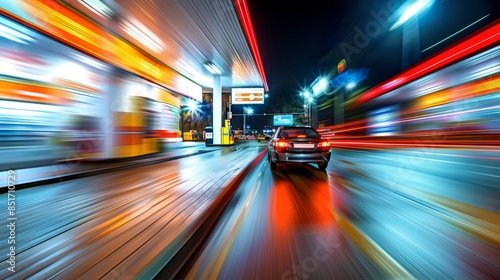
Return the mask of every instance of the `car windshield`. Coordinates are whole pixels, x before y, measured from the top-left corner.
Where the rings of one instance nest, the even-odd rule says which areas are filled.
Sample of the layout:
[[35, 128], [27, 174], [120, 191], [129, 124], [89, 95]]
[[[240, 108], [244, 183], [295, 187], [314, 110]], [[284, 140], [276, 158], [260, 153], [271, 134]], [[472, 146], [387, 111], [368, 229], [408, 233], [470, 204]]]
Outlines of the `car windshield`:
[[287, 128], [283, 129], [280, 133], [280, 138], [319, 138], [321, 137], [316, 131], [311, 128], [310, 128], [304, 127], [306, 128]]

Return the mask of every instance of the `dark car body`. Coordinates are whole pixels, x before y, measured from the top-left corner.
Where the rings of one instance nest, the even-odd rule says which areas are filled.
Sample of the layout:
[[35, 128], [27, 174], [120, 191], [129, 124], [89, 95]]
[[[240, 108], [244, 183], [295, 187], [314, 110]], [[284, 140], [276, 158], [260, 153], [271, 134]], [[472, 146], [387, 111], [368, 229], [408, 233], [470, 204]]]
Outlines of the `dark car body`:
[[270, 140], [268, 147], [268, 158], [272, 170], [276, 169], [278, 163], [317, 163], [319, 169], [324, 170], [327, 166], [330, 159], [330, 145], [327, 139], [323, 139], [319, 133], [313, 128], [309, 126], [283, 126], [278, 128]]

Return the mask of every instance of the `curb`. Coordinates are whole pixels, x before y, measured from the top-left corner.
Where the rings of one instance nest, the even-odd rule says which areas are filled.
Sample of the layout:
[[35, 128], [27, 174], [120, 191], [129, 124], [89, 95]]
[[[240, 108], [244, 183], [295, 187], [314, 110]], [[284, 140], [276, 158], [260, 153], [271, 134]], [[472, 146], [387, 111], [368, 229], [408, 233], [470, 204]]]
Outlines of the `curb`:
[[[159, 157], [155, 157], [143, 159], [137, 159], [134, 161], [129, 161], [119, 165], [105, 167], [70, 173], [60, 175], [56, 175], [38, 180], [29, 182], [16, 183], [16, 190], [48, 184], [55, 183], [87, 177], [104, 174], [112, 172], [124, 170], [129, 169], [136, 167], [151, 165], [174, 160], [191, 156], [198, 155], [215, 151], [219, 150], [198, 150], [188, 154]], [[7, 193], [8, 189], [6, 184], [5, 186], [0, 186], [0, 194]], [[61, 162], [62, 165], [67, 162]]]
[[[239, 186], [247, 176], [267, 154], [267, 147], [250, 163], [237, 175], [217, 197], [211, 206], [195, 221], [190, 235], [186, 236], [184, 242], [180, 236], [175, 242], [182, 244], [176, 254], [172, 256], [165, 254], [157, 259], [156, 263], [151, 265], [139, 278], [143, 279], [176, 279], [184, 266], [204, 242], [207, 237], [216, 224], [218, 220], [238, 189]], [[161, 269], [156, 268], [161, 267]]]

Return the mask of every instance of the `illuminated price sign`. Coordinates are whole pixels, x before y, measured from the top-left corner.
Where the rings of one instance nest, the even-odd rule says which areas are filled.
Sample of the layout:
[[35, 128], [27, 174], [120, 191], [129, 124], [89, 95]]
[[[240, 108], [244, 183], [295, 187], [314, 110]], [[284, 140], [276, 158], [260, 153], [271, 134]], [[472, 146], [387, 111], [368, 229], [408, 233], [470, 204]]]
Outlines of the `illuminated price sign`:
[[232, 91], [232, 104], [264, 104], [264, 88], [233, 88]]

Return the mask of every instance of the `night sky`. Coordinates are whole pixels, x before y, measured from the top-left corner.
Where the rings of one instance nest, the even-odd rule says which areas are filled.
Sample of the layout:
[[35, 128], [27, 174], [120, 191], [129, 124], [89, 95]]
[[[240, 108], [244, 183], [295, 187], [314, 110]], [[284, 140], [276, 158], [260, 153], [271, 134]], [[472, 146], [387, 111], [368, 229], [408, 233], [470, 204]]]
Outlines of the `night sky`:
[[[357, 30], [364, 30], [374, 22], [384, 23], [384, 16], [391, 14], [391, 5], [400, 6], [404, 1], [390, 0], [300, 1], [249, 0], [248, 3], [268, 82], [270, 97], [261, 108], [255, 108], [256, 111], [269, 112], [280, 98], [299, 98], [298, 93], [305, 84], [311, 84], [316, 77], [334, 70], [341, 59], [346, 58], [340, 47], [342, 43], [354, 46], [353, 40]], [[499, 0], [434, 0], [433, 4], [419, 17], [421, 51], [444, 39], [479, 19], [484, 18], [458, 34], [421, 53], [422, 60], [499, 18]], [[389, 32], [387, 24], [378, 26], [381, 30], [373, 29], [368, 42], [349, 57], [347, 67], [356, 69], [368, 68], [370, 74], [360, 87], [369, 88], [384, 81], [402, 71], [402, 38], [400, 29]]]
[[340, 26], [353, 1], [283, 1], [279, 2], [262, 0], [260, 1], [248, 1], [258, 42], [266, 73], [271, 94], [290, 94], [304, 85], [304, 79], [312, 79], [322, 72], [316, 65], [321, 58], [326, 55], [333, 45], [342, 38], [337, 30]]

